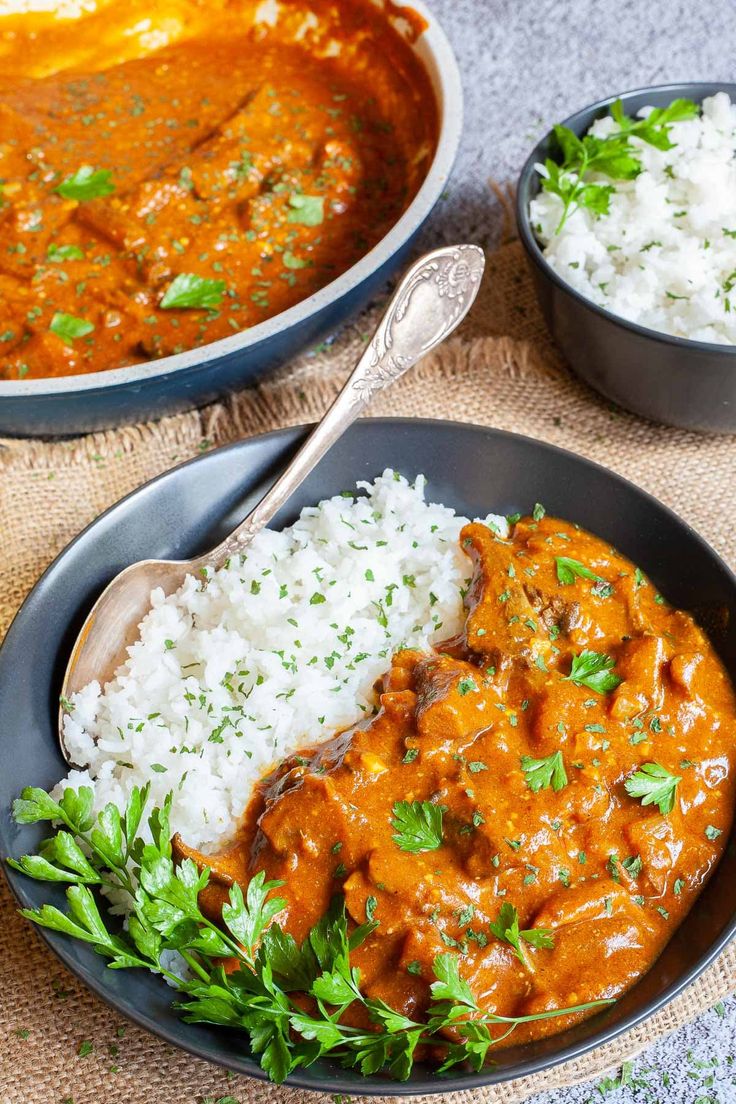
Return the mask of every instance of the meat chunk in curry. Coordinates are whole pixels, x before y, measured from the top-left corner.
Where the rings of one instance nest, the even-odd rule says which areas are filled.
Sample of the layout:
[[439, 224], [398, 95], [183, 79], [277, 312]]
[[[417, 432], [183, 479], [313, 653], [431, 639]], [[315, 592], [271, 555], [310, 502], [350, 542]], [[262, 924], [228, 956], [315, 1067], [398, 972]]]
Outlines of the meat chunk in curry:
[[[379, 925], [354, 954], [365, 992], [416, 1018], [426, 1009], [434, 958], [450, 949], [460, 956], [460, 969], [482, 1009], [513, 1017], [621, 995], [648, 969], [689, 909], [720, 856], [734, 808], [734, 693], [712, 645], [690, 617], [671, 608], [639, 570], [598, 538], [556, 518], [522, 519], [505, 540], [479, 522], [463, 528], [461, 542], [474, 564], [464, 633], [433, 652], [399, 651], [381, 685], [376, 716], [281, 764], [257, 789], [237, 840], [226, 854], [203, 857], [176, 840], [177, 856], [190, 855], [214, 873], [202, 902], [215, 918], [233, 882], [244, 884], [259, 870], [282, 882], [286, 906], [276, 921], [301, 941], [340, 892], [355, 926], [372, 917]], [[421, 808], [434, 825], [435, 836], [414, 847], [403, 821]], [[513, 1036], [515, 1041], [559, 1030], [570, 1018], [529, 1023]], [[512, 907], [525, 936], [516, 947], [497, 921]]]

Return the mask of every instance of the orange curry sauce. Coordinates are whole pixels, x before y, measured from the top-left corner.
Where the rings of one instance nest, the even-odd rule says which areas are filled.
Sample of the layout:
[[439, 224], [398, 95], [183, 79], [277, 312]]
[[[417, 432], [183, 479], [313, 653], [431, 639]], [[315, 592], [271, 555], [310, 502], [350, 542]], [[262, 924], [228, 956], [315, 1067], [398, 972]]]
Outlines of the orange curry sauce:
[[[30, 38], [19, 31], [0, 78], [0, 379], [60, 376], [123, 366], [183, 351], [242, 331], [290, 307], [340, 275], [383, 237], [413, 198], [427, 172], [437, 138], [436, 106], [426, 73], [386, 14], [365, 0], [331, 4], [318, 0], [286, 0], [277, 19], [257, 21], [245, 0], [186, 13], [188, 20], [166, 46], [99, 67], [92, 48], [102, 20], [75, 20], [67, 31], [43, 23]], [[176, 11], [200, 6], [184, 0], [160, 13], [161, 37]]]
[[[379, 926], [354, 955], [365, 991], [415, 1018], [426, 1008], [434, 956], [454, 949], [480, 1008], [514, 1017], [620, 995], [647, 971], [691, 906], [723, 851], [733, 814], [736, 716], [733, 688], [711, 645], [691, 617], [668, 606], [638, 569], [602, 541], [564, 521], [521, 519], [505, 541], [481, 524], [467, 525], [460, 538], [475, 567], [464, 634], [431, 654], [399, 651], [381, 687], [380, 709], [374, 718], [286, 761], [257, 789], [235, 846], [221, 856], [200, 856], [175, 839], [176, 851], [212, 868], [212, 879], [202, 903], [216, 917], [233, 881], [245, 884], [257, 870], [282, 881], [287, 905], [276, 921], [301, 941], [340, 891], [355, 926], [372, 916]], [[442, 844], [421, 854], [409, 853], [397, 846], [394, 805], [401, 801], [443, 805]], [[671, 811], [629, 795], [625, 783], [646, 764], [654, 762], [677, 779]], [[522, 942], [524, 962], [490, 929], [505, 902], [517, 908], [521, 929], [547, 929], [553, 947]], [[611, 677], [606, 690], [570, 680], [574, 662], [586, 650], [608, 656]], [[530, 761], [541, 761], [560, 752], [564, 778], [536, 789]], [[513, 1034], [514, 1043], [557, 1031], [571, 1022], [565, 1017], [528, 1024]]]

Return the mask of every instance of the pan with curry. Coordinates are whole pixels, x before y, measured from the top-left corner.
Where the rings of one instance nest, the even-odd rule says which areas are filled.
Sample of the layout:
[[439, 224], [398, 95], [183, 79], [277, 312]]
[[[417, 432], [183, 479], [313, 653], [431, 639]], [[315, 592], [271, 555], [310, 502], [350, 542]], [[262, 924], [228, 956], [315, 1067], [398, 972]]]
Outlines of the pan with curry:
[[[466, 525], [460, 540], [474, 567], [464, 632], [430, 653], [400, 650], [380, 685], [380, 705], [374, 717], [284, 762], [256, 789], [234, 845], [219, 855], [201, 855], [176, 836], [173, 855], [211, 873], [199, 905], [217, 926], [239, 886], [255, 901], [266, 878], [280, 896], [269, 937], [275, 975], [284, 970], [284, 946], [314, 957], [324, 945], [326, 913], [351, 942], [350, 964], [361, 996], [311, 989], [296, 975], [281, 981], [306, 1014], [318, 1007], [349, 1031], [375, 1032], [390, 1008], [396, 1034], [431, 1020], [435, 1031], [416, 1035], [414, 1056], [436, 1055], [447, 1064], [466, 1058], [481, 1066], [490, 1047], [515, 1026], [514, 1042], [533, 1040], [561, 1029], [620, 996], [646, 973], [687, 913], [722, 854], [734, 809], [734, 690], [711, 644], [690, 616], [669, 606], [636, 568], [605, 542], [541, 511], [516, 521], [507, 539], [480, 523]], [[437, 1021], [437, 1007], [451, 992], [463, 1006], [454, 1020]], [[490, 1044], [467, 1027], [474, 1018], [490, 1025]], [[315, 1039], [313, 1020], [304, 1019], [305, 1039]], [[382, 1060], [402, 1064], [389, 1047]]]
[[202, 4], [196, 0], [169, 0], [164, 4], [100, 2], [72, 21], [56, 13], [0, 18], [0, 381], [76, 375], [143, 363], [190, 350], [251, 328], [309, 297], [351, 267], [387, 234], [415, 197], [430, 167], [437, 143], [438, 114], [431, 82], [410, 43], [426, 26], [409, 8], [400, 8], [401, 35], [385, 8], [360, 0], [333, 5], [322, 0], [295, 0], [271, 5], [242, 0]]

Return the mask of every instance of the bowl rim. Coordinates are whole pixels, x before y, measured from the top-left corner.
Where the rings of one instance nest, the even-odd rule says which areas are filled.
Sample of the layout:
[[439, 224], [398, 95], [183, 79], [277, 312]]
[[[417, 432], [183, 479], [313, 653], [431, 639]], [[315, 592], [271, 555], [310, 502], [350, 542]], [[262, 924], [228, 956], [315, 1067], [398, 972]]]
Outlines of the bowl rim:
[[[411, 1082], [389, 1081], [386, 1075], [366, 1079], [358, 1088], [362, 1097], [401, 1097], [454, 1092], [505, 1083], [536, 1074], [577, 1059], [625, 1035], [665, 1007], [712, 964], [736, 935], [736, 916], [735, 912], [708, 948], [694, 963], [642, 1005], [612, 1025], [604, 1020], [595, 1034], [571, 1043], [555, 1052], [519, 1062], [510, 1075], [491, 1065], [478, 1072], [463, 1074], [456, 1072], [444, 1078], [431, 1071]], [[584, 468], [604, 474], [607, 479], [644, 499], [647, 504], [664, 513], [691, 540], [700, 546], [724, 574], [736, 595], [736, 572], [698, 531], [677, 512], [636, 483], [608, 467], [571, 450], [531, 436], [489, 426], [449, 419], [388, 416], [358, 420], [348, 432], [370, 432], [372, 422], [397, 429], [421, 428], [459, 430], [505, 441], [518, 441], [548, 454], [574, 460]], [[279, 438], [286, 444], [297, 444], [315, 424], [305, 423], [243, 438], [180, 463], [139, 486], [106, 509], [67, 544], [40, 577], [20, 607], [0, 647], [1, 655], [27, 608], [72, 549], [136, 498], [142, 499], [179, 469], [206, 462], [213, 456]], [[226, 1059], [209, 1054], [199, 1043], [182, 1041], [173, 1029], [157, 1020], [143, 1008], [133, 1007], [116, 993], [103, 991], [85, 966], [74, 958], [63, 935], [34, 926], [34, 931], [56, 957], [98, 998], [129, 1020], [178, 1049], [230, 1070], [234, 1068]], [[286, 1081], [283, 1086], [317, 1092], [354, 1095], [356, 1086], [330, 1077], [297, 1069]], [[28, 904], [19, 888], [23, 877], [0, 860], [0, 865], [13, 896], [21, 904]], [[255, 1059], [249, 1058], [252, 1068], [240, 1074], [271, 1084], [268, 1076]], [[605, 1017], [605, 1008], [598, 1015]]]
[[242, 353], [319, 313], [350, 293], [391, 259], [420, 227], [442, 195], [455, 162], [462, 134], [464, 107], [462, 79], [455, 54], [445, 31], [425, 0], [399, 0], [389, 8], [392, 19], [401, 18], [401, 7], [411, 7], [427, 24], [414, 42], [407, 42], [424, 66], [436, 97], [439, 123], [435, 153], [423, 182], [409, 205], [385, 235], [359, 260], [335, 279], [291, 307], [251, 327], [194, 349], [129, 366], [67, 376], [20, 380], [0, 380], [0, 399], [58, 395], [144, 384], [150, 379], [188, 372], [235, 353]]
[[[535, 165], [543, 159], [545, 148], [554, 134], [551, 128], [538, 141], [525, 161], [517, 181], [515, 208], [518, 233], [527, 254], [556, 286], [593, 312], [608, 321], [645, 338], [656, 340], [679, 349], [697, 351], [726, 359], [736, 356], [736, 345], [695, 340], [666, 333], [629, 320], [594, 302], [571, 285], [548, 262], [532, 228], [529, 213], [530, 194], [536, 173]], [[690, 97], [698, 102], [721, 91], [726, 91], [736, 103], [736, 82], [691, 81], [642, 86], [600, 99], [580, 109], [563, 119], [560, 124], [577, 132], [576, 125], [586, 117], [590, 117], [586, 130], [598, 115], [619, 99], [626, 102], [649, 94], [667, 92], [675, 96], [695, 92]]]

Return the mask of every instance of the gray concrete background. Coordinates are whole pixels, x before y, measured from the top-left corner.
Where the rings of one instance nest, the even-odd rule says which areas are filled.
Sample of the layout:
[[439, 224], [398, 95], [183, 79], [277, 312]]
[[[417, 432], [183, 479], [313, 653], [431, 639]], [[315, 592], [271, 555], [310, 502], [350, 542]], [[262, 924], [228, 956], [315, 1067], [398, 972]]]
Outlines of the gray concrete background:
[[[463, 74], [466, 104], [465, 133], [458, 163], [446, 198], [440, 203], [424, 236], [426, 244], [463, 239], [490, 246], [497, 243], [501, 225], [501, 208], [488, 186], [488, 179], [513, 183], [532, 145], [554, 122], [597, 99], [634, 87], [688, 80], [736, 80], [736, 0], [540, 0], [429, 0], [453, 43]], [[536, 1094], [532, 1104], [736, 1104], [736, 1002], [735, 998], [659, 1043], [633, 1064], [632, 1085], [617, 1087], [596, 1084]]]

